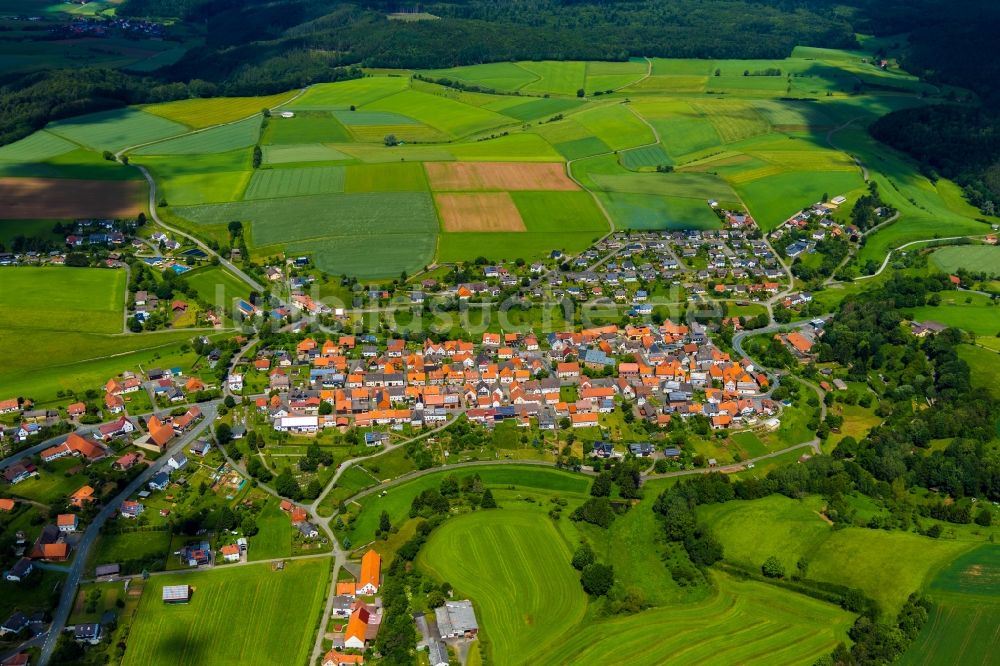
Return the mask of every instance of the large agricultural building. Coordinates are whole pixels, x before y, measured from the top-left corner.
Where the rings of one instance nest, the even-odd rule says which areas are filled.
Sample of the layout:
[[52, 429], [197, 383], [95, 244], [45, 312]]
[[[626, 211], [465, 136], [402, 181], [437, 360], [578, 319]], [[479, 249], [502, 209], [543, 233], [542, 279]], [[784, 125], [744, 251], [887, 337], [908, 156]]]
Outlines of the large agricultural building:
[[186, 585], [174, 585], [170, 586], [164, 586], [162, 593], [162, 601], [166, 604], [185, 604], [189, 602], [190, 598], [190, 586]]

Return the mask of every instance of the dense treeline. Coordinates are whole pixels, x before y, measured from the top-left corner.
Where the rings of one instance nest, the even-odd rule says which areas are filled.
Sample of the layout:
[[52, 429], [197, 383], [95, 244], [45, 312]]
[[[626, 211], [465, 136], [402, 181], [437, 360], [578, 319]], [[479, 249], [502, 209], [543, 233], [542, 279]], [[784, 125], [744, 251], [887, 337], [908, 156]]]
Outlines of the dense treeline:
[[907, 153], [922, 163], [926, 175], [933, 180], [938, 174], [954, 180], [963, 186], [970, 201], [988, 215], [996, 214], [1000, 205], [1000, 115], [991, 110], [976, 106], [960, 106], [948, 104], [899, 111], [881, 118], [870, 127], [871, 134], [879, 140]]
[[[964, 332], [952, 328], [926, 338], [918, 339], [904, 332], [900, 308], [922, 305], [944, 287], [944, 282], [935, 278], [896, 277], [880, 289], [845, 300], [817, 347], [820, 360], [834, 360], [848, 367], [852, 378], [868, 382], [873, 376], [885, 384], [878, 413], [885, 420], [860, 441], [845, 438], [834, 452], [836, 457], [853, 459], [879, 481], [938, 488], [954, 497], [983, 496], [995, 501], [1000, 500], [1000, 460], [986, 451], [996, 434], [1000, 403], [984, 391], [972, 389], [969, 366], [958, 356], [956, 348], [964, 339]], [[954, 439], [945, 449], [928, 452], [932, 440]]]
[[41, 128], [49, 121], [135, 104], [163, 102], [194, 97], [210, 97], [218, 95], [264, 95], [291, 89], [314, 82], [331, 81], [361, 77], [361, 70], [355, 67], [332, 67], [325, 57], [293, 52], [258, 66], [247, 66], [216, 83], [197, 78], [170, 82], [160, 78], [134, 75], [109, 69], [53, 70], [28, 74], [0, 87], [0, 145], [15, 141]]
[[890, 45], [886, 55], [897, 57], [904, 68], [933, 83], [957, 85], [975, 92], [983, 102], [981, 109], [977, 104], [897, 111], [884, 117], [872, 127], [873, 136], [919, 159], [930, 177], [937, 172], [960, 183], [972, 203], [988, 214], [994, 214], [1000, 205], [1000, 116], [993, 111], [1000, 100], [1000, 52], [995, 45], [995, 36], [1000, 30], [1000, 4], [992, 0], [965, 0], [961, 2], [946, 0], [887, 0], [866, 6], [857, 23], [859, 31], [888, 36], [908, 33], [908, 37]]

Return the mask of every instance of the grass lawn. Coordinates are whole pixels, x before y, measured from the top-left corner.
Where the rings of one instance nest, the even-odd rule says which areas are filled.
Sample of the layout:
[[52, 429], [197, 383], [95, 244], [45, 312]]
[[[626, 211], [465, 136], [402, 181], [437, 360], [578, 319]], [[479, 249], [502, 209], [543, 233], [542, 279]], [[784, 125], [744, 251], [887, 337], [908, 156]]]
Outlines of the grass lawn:
[[38, 476], [23, 481], [11, 488], [11, 494], [39, 502], [43, 504], [53, 504], [65, 499], [71, 494], [87, 483], [86, 479], [76, 474], [68, 474], [69, 470], [82, 469], [83, 465], [77, 457], [68, 456], [53, 461], [40, 468]]
[[762, 666], [809, 664], [830, 653], [839, 642], [846, 642], [846, 633], [853, 621], [853, 616], [835, 606], [759, 582], [737, 580], [717, 572], [713, 575], [715, 591], [709, 599], [695, 604], [672, 605], [627, 616], [613, 616], [600, 622], [600, 629], [587, 640], [580, 640], [580, 634], [570, 640], [550, 640], [536, 663], [626, 663], [639, 666], [655, 666], [661, 664], [758, 664]]
[[[114, 333], [122, 331], [125, 296], [125, 271], [91, 268], [44, 267], [6, 267], [1, 274], [4, 287], [0, 292], [0, 329], [20, 329], [64, 331], [84, 331], [94, 333]], [[23, 315], [28, 311], [32, 312], [31, 318]]]
[[165, 563], [168, 556], [171, 539], [170, 531], [165, 530], [160, 531], [146, 531], [102, 534], [99, 539], [88, 563], [88, 576], [93, 574], [92, 568], [102, 564], [121, 563], [130, 560], [140, 560], [157, 556]]
[[198, 297], [213, 305], [221, 312], [230, 313], [232, 309], [232, 303], [235, 298], [248, 298], [250, 289], [248, 285], [218, 265], [196, 269], [185, 274], [188, 284], [196, 290]]
[[471, 597], [475, 604], [479, 620], [493, 648], [493, 657], [497, 663], [557, 663], [536, 658], [550, 647], [568, 639], [568, 635], [583, 618], [587, 607], [587, 599], [570, 564], [572, 552], [559, 536], [550, 519], [536, 509], [503, 508], [496, 510], [479, 511], [451, 519], [432, 534], [418, 557], [418, 564], [440, 580], [451, 582], [458, 595]]
[[970, 345], [959, 345], [957, 349], [959, 356], [969, 365], [971, 376], [971, 383], [973, 387], [982, 389], [992, 394], [994, 398], [1000, 399], [1000, 386], [997, 382], [997, 377], [1000, 377], [1000, 352], [993, 351]]
[[[126, 595], [123, 581], [110, 583], [89, 583], [80, 585], [77, 591], [77, 597], [67, 623], [71, 624], [99, 622], [104, 612], [109, 611], [120, 613], [116, 602], [120, 599], [125, 602]], [[96, 591], [100, 593], [99, 599], [92, 610], [88, 610], [88, 598]]]
[[[312, 647], [312, 635], [327, 591], [330, 563], [325, 559], [288, 561], [283, 571], [271, 571], [268, 564], [218, 569], [191, 574], [156, 576], [147, 581], [129, 637], [128, 645], [123, 662], [124, 666], [190, 665], [207, 666], [238, 663], [263, 666], [278, 663], [305, 664]], [[164, 585], [189, 584], [193, 589], [190, 604], [165, 606], [160, 599]]]
[[38, 575], [37, 582], [28, 587], [23, 583], [8, 582], [5, 578], [0, 579], [0, 615], [6, 619], [17, 609], [28, 615], [39, 610], [49, 611], [58, 604], [59, 592], [66, 576], [63, 572], [40, 570], [32, 576]]
[[955, 326], [982, 336], [994, 336], [1000, 332], [1000, 306], [991, 304], [988, 298], [984, 296], [955, 291], [942, 292], [941, 304], [937, 306], [923, 306], [906, 311], [916, 321], [933, 320], [949, 326]]
[[292, 528], [289, 516], [279, 508], [279, 499], [271, 497], [267, 502], [257, 519], [259, 532], [249, 539], [248, 552], [248, 559], [253, 561], [287, 557], [291, 555], [291, 544]]

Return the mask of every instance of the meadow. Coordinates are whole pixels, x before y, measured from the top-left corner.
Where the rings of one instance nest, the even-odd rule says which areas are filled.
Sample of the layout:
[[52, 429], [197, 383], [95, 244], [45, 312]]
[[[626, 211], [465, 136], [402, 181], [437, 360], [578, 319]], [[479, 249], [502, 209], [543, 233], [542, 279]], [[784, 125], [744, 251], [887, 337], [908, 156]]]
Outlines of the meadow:
[[[146, 582], [136, 615], [131, 628], [123, 664], [144, 666], [196, 664], [228, 664], [234, 661], [244, 664], [305, 663], [312, 647], [312, 631], [326, 594], [330, 563], [324, 558], [286, 562], [282, 571], [271, 571], [269, 565], [223, 568], [191, 574], [179, 574], [153, 577]], [[160, 594], [165, 585], [189, 584], [193, 590], [190, 603], [182, 605], [164, 605]]]
[[622, 660], [638, 665], [726, 663], [773, 665], [813, 663], [846, 639], [846, 633], [854, 618], [838, 607], [758, 582], [737, 580], [720, 573], [712, 573], [713, 595], [705, 601], [646, 610], [634, 615], [613, 617], [600, 623], [601, 631], [588, 640], [551, 641], [539, 656], [540, 663], [606, 663]]
[[257, 518], [258, 533], [249, 538], [247, 555], [250, 562], [291, 556], [292, 527], [289, 516], [280, 509], [279, 502], [276, 498], [270, 497]]
[[739, 501], [699, 507], [698, 512], [723, 545], [725, 558], [735, 564], [757, 570], [768, 557], [777, 556], [787, 571], [794, 571], [800, 559], [807, 563], [807, 575], [809, 579], [857, 588], [879, 603], [881, 609], [893, 616], [898, 611], [911, 593], [920, 590], [931, 573], [969, 548], [969, 543], [932, 539], [910, 533], [851, 527], [835, 530], [819, 516], [824, 504], [819, 498], [811, 497], [801, 500], [792, 500], [780, 495], [773, 495], [759, 500]]

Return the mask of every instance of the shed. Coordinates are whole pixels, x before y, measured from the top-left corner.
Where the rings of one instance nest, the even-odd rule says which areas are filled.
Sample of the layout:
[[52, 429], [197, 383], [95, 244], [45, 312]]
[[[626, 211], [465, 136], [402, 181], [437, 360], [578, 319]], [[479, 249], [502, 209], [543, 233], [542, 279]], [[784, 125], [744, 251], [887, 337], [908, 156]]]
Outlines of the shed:
[[189, 602], [190, 598], [190, 586], [185, 585], [164, 586], [162, 593], [162, 602], [169, 604], [184, 604]]

